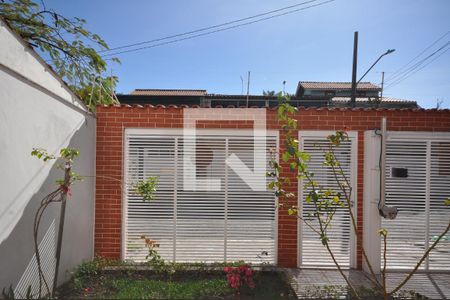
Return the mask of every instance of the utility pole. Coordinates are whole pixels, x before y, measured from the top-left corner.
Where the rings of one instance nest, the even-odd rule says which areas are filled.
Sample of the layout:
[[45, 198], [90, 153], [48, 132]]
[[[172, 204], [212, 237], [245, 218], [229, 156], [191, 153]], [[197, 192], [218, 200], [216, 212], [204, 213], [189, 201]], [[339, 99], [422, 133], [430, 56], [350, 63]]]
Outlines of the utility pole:
[[382, 74], [381, 87], [381, 91], [380, 100], [379, 102], [383, 101], [383, 97], [384, 83], [384, 76], [385, 72], [383, 70]]
[[113, 82], [113, 71], [111, 67], [110, 85], [111, 83], [111, 97], [113, 101], [114, 99], [114, 90], [113, 85], [114, 87]]
[[250, 71], [248, 71], [247, 89], [246, 105], [247, 109], [248, 108], [249, 102], [249, 95], [250, 79]]
[[354, 40], [353, 59], [352, 79], [351, 96], [350, 103], [354, 108], [356, 101], [356, 91], [357, 85], [356, 81], [357, 73], [357, 62], [358, 42], [358, 33], [356, 30], [354, 33]]

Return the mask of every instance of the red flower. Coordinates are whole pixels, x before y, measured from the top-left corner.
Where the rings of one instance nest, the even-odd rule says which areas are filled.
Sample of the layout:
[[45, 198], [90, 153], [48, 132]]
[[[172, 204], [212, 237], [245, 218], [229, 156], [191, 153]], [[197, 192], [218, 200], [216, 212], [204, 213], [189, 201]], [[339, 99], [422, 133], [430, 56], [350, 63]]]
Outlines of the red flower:
[[248, 265], [240, 265], [242, 266], [234, 267], [230, 267], [228, 266], [224, 267], [224, 272], [228, 273], [227, 274], [227, 279], [229, 286], [235, 290], [238, 295], [240, 292], [240, 288], [245, 285], [246, 285], [250, 288], [254, 288], [255, 286], [252, 276], [253, 276], [254, 272]]

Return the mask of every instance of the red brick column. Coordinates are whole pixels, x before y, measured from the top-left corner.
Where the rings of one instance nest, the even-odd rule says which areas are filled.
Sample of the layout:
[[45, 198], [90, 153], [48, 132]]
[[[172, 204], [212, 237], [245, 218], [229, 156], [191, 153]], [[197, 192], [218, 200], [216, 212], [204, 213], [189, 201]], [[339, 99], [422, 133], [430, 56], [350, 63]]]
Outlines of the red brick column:
[[122, 211], [122, 200], [124, 132], [125, 128], [182, 128], [182, 109], [174, 107], [126, 106], [97, 106], [97, 138], [96, 161], [96, 182], [95, 225], [95, 254], [100, 256], [117, 259], [121, 259]]
[[118, 118], [123, 117], [123, 113], [120, 112], [121, 108], [99, 106], [97, 109], [97, 137], [96, 160], [96, 192], [95, 215], [95, 254], [110, 258], [119, 259], [120, 255], [121, 229], [121, 196], [122, 172], [123, 130], [122, 125]]

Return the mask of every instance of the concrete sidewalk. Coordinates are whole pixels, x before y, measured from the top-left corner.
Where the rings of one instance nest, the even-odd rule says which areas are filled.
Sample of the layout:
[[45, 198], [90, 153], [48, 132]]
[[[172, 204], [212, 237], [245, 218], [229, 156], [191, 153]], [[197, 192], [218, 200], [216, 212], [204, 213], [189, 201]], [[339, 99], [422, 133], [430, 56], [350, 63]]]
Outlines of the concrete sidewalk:
[[[346, 285], [345, 281], [337, 270], [325, 269], [286, 269], [287, 274], [292, 277], [291, 285], [299, 298], [300, 299], [304, 297], [310, 293], [312, 288], [320, 286], [329, 288], [336, 290], [343, 289]], [[419, 273], [414, 275], [402, 289], [405, 291], [413, 291], [431, 299], [450, 299], [450, 273]], [[365, 272], [358, 270], [344, 270], [345, 274], [349, 277], [351, 283], [355, 286], [373, 287]], [[397, 273], [391, 272], [387, 274], [388, 286], [389, 291], [400, 282], [406, 275], [406, 273]]]

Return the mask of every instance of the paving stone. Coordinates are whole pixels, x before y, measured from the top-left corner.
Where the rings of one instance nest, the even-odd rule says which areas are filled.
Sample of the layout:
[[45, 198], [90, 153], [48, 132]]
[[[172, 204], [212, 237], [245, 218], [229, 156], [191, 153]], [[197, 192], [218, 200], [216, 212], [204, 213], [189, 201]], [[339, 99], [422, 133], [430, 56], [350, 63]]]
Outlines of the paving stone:
[[[346, 286], [346, 282], [342, 277], [338, 270], [326, 269], [327, 270], [311, 269], [285, 269], [288, 275], [291, 276], [291, 285], [300, 300], [302, 296], [306, 294], [311, 287], [318, 286], [326, 286], [341, 287]], [[416, 273], [401, 290], [407, 291], [413, 291], [432, 299], [450, 299], [450, 273]], [[373, 283], [369, 280], [368, 276], [365, 272], [358, 270], [345, 270], [344, 272], [348, 277], [351, 283], [355, 286], [361, 286], [369, 288], [373, 287]], [[388, 289], [390, 290], [404, 279], [408, 273], [395, 272], [391, 272], [387, 274]]]

